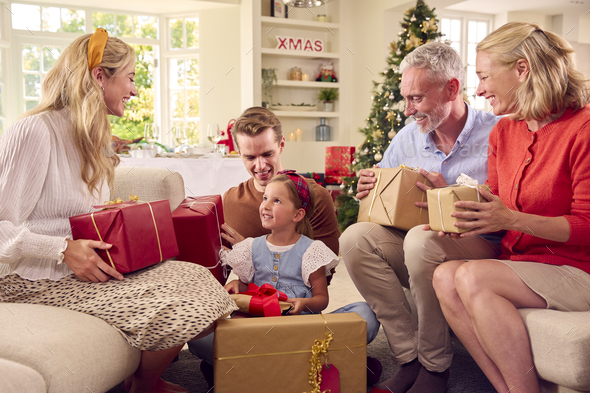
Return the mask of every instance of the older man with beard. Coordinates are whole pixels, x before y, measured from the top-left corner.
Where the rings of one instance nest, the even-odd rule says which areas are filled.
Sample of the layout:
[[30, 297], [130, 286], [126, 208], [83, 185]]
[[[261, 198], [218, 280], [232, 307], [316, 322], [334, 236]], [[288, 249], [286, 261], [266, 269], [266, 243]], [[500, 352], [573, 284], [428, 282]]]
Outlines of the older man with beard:
[[[392, 357], [401, 366], [393, 376], [372, 389], [370, 393], [430, 393], [445, 392], [453, 353], [449, 330], [432, 286], [433, 271], [439, 264], [449, 260], [494, 258], [500, 253], [499, 237], [489, 235], [464, 238], [439, 237], [436, 232], [424, 231], [421, 225], [407, 232], [366, 222], [360, 222], [349, 227], [340, 238], [340, 251], [352, 279], [358, 289], [377, 316], [382, 325], [390, 346]], [[436, 187], [452, 184], [462, 172], [483, 183], [487, 177], [488, 136], [499, 118], [491, 114], [475, 110], [462, 100], [464, 72], [460, 57], [450, 46], [440, 43], [430, 43], [419, 47], [407, 56], [401, 64], [402, 77], [401, 93], [407, 101], [405, 116], [413, 116], [416, 121], [403, 128], [392, 141], [385, 153], [380, 167], [393, 168], [402, 164], [421, 168], [420, 172]], [[371, 170], [363, 169], [360, 173], [357, 198], [364, 198], [374, 186], [376, 178]], [[417, 308], [418, 320], [413, 317], [403, 289], [409, 288]], [[424, 190], [429, 188], [419, 181], [416, 186]], [[426, 202], [416, 201], [416, 205], [427, 208]]]

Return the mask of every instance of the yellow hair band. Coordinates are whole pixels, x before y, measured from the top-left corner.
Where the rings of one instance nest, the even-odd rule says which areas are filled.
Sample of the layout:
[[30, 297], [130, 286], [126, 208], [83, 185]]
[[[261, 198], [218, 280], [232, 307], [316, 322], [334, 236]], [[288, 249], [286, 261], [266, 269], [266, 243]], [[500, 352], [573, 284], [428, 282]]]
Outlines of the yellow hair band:
[[108, 34], [106, 30], [98, 27], [90, 39], [88, 45], [88, 63], [90, 71], [95, 67], [102, 62], [102, 58], [108, 37]]

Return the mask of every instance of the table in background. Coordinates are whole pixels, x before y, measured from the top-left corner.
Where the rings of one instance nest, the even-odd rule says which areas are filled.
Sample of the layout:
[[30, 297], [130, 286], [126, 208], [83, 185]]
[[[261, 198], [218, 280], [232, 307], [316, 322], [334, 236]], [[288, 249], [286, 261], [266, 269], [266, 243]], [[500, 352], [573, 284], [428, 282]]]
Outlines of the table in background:
[[240, 158], [201, 158], [197, 159], [191, 158], [132, 158], [122, 157], [120, 166], [131, 167], [142, 167], [165, 168], [175, 172], [179, 172], [183, 177], [185, 188], [185, 196], [192, 196], [223, 194], [230, 188], [236, 186], [240, 183], [247, 180], [251, 177]]

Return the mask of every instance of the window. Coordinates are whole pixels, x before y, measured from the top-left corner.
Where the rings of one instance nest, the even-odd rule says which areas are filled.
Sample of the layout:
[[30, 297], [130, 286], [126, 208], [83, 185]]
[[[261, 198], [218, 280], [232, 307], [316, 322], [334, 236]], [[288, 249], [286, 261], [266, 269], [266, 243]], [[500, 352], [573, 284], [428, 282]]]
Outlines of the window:
[[482, 97], [477, 97], [475, 93], [478, 85], [478, 80], [475, 69], [476, 51], [476, 46], [489, 33], [492, 21], [492, 17], [487, 18], [483, 17], [467, 16], [440, 16], [440, 30], [443, 35], [442, 39], [447, 42], [458, 52], [462, 59], [465, 67], [466, 73], [464, 89], [470, 103], [474, 108], [482, 110], [487, 110], [491, 109], [488, 102]]
[[23, 110], [27, 111], [36, 107], [39, 103], [41, 96], [41, 85], [44, 78], [61, 54], [63, 48], [46, 46], [42, 47], [38, 45], [32, 45], [26, 44], [22, 46], [22, 72], [23, 76], [22, 80], [25, 103]]
[[92, 12], [93, 22], [93, 30], [99, 27], [104, 28], [110, 35], [125, 38], [135, 38], [158, 39], [158, 18], [149, 16], [135, 15], [112, 14], [100, 12]]
[[[143, 136], [144, 123], [157, 120], [160, 110], [154, 104], [154, 93], [159, 80], [154, 72], [155, 63], [159, 55], [159, 18], [155, 16], [118, 13], [109, 13], [98, 10], [73, 10], [68, 7], [47, 7], [40, 5], [11, 4], [12, 22], [12, 44], [11, 55], [21, 59], [15, 83], [19, 85], [20, 97], [17, 103], [17, 115], [38, 106], [41, 96], [41, 85], [47, 73], [55, 63], [65, 48], [73, 39], [64, 38], [63, 32], [86, 33], [86, 17], [88, 17], [89, 33], [93, 33], [96, 27], [103, 27], [113, 36], [121, 37], [136, 50], [136, 75], [135, 80], [138, 96], [129, 101], [125, 115], [121, 118], [109, 116], [114, 134], [124, 139], [132, 139]], [[2, 109], [0, 105], [0, 122], [4, 119]], [[0, 97], [4, 87], [0, 78]], [[47, 32], [43, 34], [30, 34], [36, 31]]]
[[85, 33], [85, 11], [81, 10], [73, 10], [68, 8], [48, 7], [34, 5], [16, 4], [11, 4], [12, 24], [13, 29], [33, 31], [62, 32]]
[[171, 49], [178, 49], [197, 48], [199, 47], [198, 32], [199, 23], [198, 18], [190, 18], [186, 19], [170, 19], [169, 22], [170, 37], [169, 42]]
[[169, 91], [168, 98], [171, 123], [168, 127], [186, 127], [188, 143], [192, 145], [198, 145], [200, 136], [200, 83], [198, 43], [199, 39], [198, 18], [188, 18], [186, 19], [170, 19], [168, 24], [169, 28], [169, 46], [175, 51], [168, 60], [168, 81]]

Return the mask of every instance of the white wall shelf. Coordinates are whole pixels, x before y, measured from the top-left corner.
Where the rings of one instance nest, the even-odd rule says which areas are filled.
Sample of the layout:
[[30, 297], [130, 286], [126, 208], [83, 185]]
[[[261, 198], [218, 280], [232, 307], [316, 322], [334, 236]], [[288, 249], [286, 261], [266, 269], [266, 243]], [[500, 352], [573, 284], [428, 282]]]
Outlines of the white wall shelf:
[[310, 111], [304, 112], [295, 111], [291, 111], [273, 110], [276, 116], [281, 117], [293, 117], [316, 118], [322, 118], [320, 117], [329, 118], [337, 118], [341, 115], [337, 112], [332, 112]]
[[[261, 69], [275, 68], [279, 79], [272, 92], [272, 102], [276, 104], [318, 104], [318, 94], [321, 88], [339, 88], [340, 99], [334, 103], [334, 112], [322, 112], [323, 105], [319, 102], [319, 110], [309, 111], [272, 110], [281, 121], [283, 133], [287, 138], [301, 128], [303, 142], [289, 142], [281, 157], [283, 166], [302, 172], [325, 172], [325, 147], [342, 145], [341, 138], [348, 127], [349, 106], [346, 99], [351, 79], [348, 65], [350, 60], [345, 47], [347, 36], [345, 26], [341, 22], [346, 14], [345, 8], [350, 0], [333, 0], [324, 5], [314, 8], [312, 14], [306, 8], [290, 10], [289, 18], [278, 18], [270, 17], [270, 0], [242, 0], [242, 64], [242, 95], [243, 109], [253, 105], [261, 105], [263, 100], [261, 78]], [[323, 43], [324, 52], [310, 52], [276, 49], [278, 42], [277, 36], [294, 37], [313, 40], [320, 39]], [[316, 82], [321, 67], [326, 61], [333, 64], [338, 82]], [[326, 118], [326, 122], [331, 128], [331, 141], [315, 141], [316, 128], [320, 123], [320, 118]], [[287, 80], [294, 66], [300, 68], [303, 74], [309, 75], [310, 80], [306, 82]], [[328, 22], [318, 22], [316, 17], [321, 14], [326, 15]]]
[[340, 59], [340, 53], [324, 52], [315, 52], [293, 51], [270, 48], [261, 48], [261, 52], [263, 55], [279, 57], [284, 58], [297, 58], [322, 59]]
[[340, 88], [340, 83], [336, 82], [331, 82], [303, 81], [281, 80], [277, 80], [277, 86], [291, 87], [308, 88]]
[[321, 30], [332, 29], [340, 29], [340, 24], [338, 23], [321, 22], [313, 21], [308, 21], [295, 19], [281, 18], [262, 16], [261, 21], [263, 26], [286, 26], [298, 28], [307, 29], [311, 28]]

